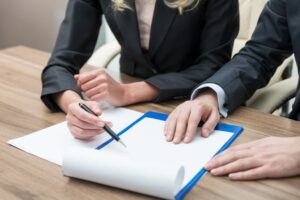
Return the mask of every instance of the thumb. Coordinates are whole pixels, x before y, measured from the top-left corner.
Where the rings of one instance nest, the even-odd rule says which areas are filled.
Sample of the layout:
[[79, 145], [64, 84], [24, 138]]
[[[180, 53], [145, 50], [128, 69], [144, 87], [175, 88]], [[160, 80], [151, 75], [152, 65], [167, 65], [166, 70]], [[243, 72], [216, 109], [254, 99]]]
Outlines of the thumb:
[[74, 75], [74, 77], [77, 81], [79, 78], [79, 74], [75, 74], [77, 75]]
[[201, 133], [203, 137], [208, 137], [213, 131], [218, 123], [220, 119], [220, 116], [218, 110], [212, 110], [212, 111], [209, 116], [207, 120], [204, 123], [202, 127], [202, 129]]

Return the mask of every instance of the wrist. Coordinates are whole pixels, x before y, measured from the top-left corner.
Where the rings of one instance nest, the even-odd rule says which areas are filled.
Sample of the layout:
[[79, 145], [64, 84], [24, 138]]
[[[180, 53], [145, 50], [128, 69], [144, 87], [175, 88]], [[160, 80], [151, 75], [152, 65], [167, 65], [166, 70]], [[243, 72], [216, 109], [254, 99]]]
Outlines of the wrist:
[[71, 90], [68, 90], [61, 92], [54, 95], [53, 97], [59, 107], [66, 113], [68, 112], [68, 108], [70, 104], [83, 101], [82, 100], [82, 98], [75, 92]]
[[204, 96], [218, 100], [217, 99], [217, 95], [215, 91], [209, 88], [206, 89], [205, 88], [202, 92], [201, 90], [201, 94], [200, 94], [193, 100], [198, 100], [203, 98], [203, 96]]
[[199, 96], [194, 99], [194, 101], [202, 103], [203, 102], [213, 103], [218, 109], [218, 102], [217, 95], [215, 91], [209, 88], [208, 88], [204, 90], [203, 90]]
[[127, 84], [121, 84], [124, 90], [123, 101], [125, 103], [124, 105], [132, 104], [140, 102], [150, 101], [156, 98], [159, 93], [159, 89], [156, 88], [143, 81], [139, 82], [138, 82]]
[[120, 99], [120, 103], [121, 105], [119, 106], [124, 106], [130, 104], [130, 101], [131, 103], [133, 97], [132, 97], [130, 85], [128, 84], [120, 84], [122, 89], [122, 94]]

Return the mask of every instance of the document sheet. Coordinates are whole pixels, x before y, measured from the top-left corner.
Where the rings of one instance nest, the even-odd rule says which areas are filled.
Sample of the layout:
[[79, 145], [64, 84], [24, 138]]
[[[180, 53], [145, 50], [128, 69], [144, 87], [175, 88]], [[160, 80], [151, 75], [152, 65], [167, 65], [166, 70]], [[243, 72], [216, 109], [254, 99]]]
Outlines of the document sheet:
[[[64, 175], [124, 189], [149, 195], [167, 199], [178, 199], [192, 187], [193, 181], [203, 170], [203, 166], [230, 140], [234, 133], [224, 131], [216, 130], [207, 138], [201, 137], [198, 131], [192, 142], [188, 144], [181, 143], [177, 145], [166, 141], [165, 137], [163, 133], [165, 121], [152, 118], [145, 117], [137, 123], [123, 131], [121, 137], [127, 148], [115, 141], [111, 141], [111, 137], [107, 133], [102, 134], [94, 140], [89, 142], [81, 141], [73, 138], [69, 131], [65, 122], [50, 127], [20, 138], [9, 141], [8, 143], [24, 151], [62, 166], [62, 171]], [[101, 117], [106, 120], [110, 121], [114, 124], [113, 128], [117, 133], [124, 129], [129, 125], [142, 116], [142, 114], [137, 112], [122, 108], [105, 110]]]
[[97, 149], [72, 149], [65, 155], [63, 165], [63, 173], [68, 176], [74, 177], [91, 181], [124, 189], [142, 193], [167, 199], [175, 199], [177, 194], [188, 185], [195, 175], [199, 173], [203, 167], [222, 147], [231, 137], [233, 133], [221, 131], [215, 131], [209, 138], [203, 138], [198, 134], [190, 144], [186, 144], [182, 143], [177, 145], [172, 143], [167, 143], [163, 133], [165, 121], [149, 118], [145, 118], [121, 135], [122, 139], [127, 146], [126, 148], [114, 141], [104, 146], [100, 145]]
[[[22, 137], [8, 141], [9, 144], [14, 146], [24, 151], [59, 165], [63, 164], [62, 163], [63, 155], [66, 151], [68, 149], [72, 147], [83, 147], [96, 148], [101, 142], [105, 141], [111, 137], [106, 133], [101, 134], [92, 141], [82, 141], [74, 138], [71, 134], [67, 126], [67, 122], [63, 122], [44, 129]], [[124, 129], [142, 115], [142, 113], [127, 109], [123, 108], [119, 108], [105, 107], [101, 116], [102, 120], [111, 121], [113, 125], [112, 129], [117, 133]]]

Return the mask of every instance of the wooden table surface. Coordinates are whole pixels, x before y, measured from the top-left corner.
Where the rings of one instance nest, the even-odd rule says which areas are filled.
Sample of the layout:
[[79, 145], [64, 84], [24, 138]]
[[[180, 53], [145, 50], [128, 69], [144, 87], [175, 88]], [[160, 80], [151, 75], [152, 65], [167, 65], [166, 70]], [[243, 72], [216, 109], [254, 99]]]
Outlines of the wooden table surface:
[[[127, 199], [153, 199], [142, 195], [92, 183], [64, 177], [59, 166], [26, 153], [6, 144], [8, 140], [26, 135], [65, 120], [65, 115], [61, 113], [52, 113], [40, 102], [41, 83], [40, 79], [41, 72], [49, 57], [49, 53], [21, 46], [0, 50], [0, 199], [5, 200], [65, 199], [75, 200], [96, 199], [108, 199], [112, 200]], [[198, 183], [186, 197], [186, 199], [235, 199], [239, 200], [277, 199], [300, 199], [300, 178], [296, 177], [277, 180], [266, 180], [247, 182], [234, 182], [225, 177], [212, 177], [207, 173]], [[269, 136], [293, 136], [300, 135], [300, 123], [287, 119], [263, 113], [247, 108], [241, 108], [222, 122], [242, 126], [246, 129], [233, 145]], [[160, 112], [169, 113], [179, 102], [173, 101], [158, 105], [150, 103], [135, 105], [128, 108], [143, 112], [151, 110]], [[130, 80], [126, 75], [114, 74], [115, 79]]]

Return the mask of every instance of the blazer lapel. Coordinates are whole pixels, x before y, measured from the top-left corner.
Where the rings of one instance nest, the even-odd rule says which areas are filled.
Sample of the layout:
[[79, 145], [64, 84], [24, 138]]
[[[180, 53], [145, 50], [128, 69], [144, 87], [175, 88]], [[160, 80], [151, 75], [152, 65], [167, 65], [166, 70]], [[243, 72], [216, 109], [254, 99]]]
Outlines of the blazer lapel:
[[129, 49], [137, 54], [142, 54], [139, 31], [137, 17], [135, 3], [135, 1], [127, 1], [128, 4], [131, 8], [131, 10], [125, 10], [121, 12], [116, 12], [115, 17], [118, 26], [121, 33], [123, 42], [127, 44], [125, 46], [129, 48]]
[[159, 48], [166, 36], [174, 20], [178, 13], [178, 9], [172, 9], [166, 6], [163, 0], [156, 0], [156, 4], [152, 23], [150, 38], [150, 42], [149, 49], [150, 56], [153, 56]]

